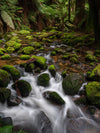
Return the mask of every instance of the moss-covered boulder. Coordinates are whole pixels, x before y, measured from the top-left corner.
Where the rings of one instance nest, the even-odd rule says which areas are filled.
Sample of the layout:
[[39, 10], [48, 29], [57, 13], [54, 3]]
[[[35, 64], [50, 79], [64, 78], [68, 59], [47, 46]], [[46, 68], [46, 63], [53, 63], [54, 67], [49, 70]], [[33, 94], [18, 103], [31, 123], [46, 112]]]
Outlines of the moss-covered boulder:
[[6, 87], [10, 81], [9, 75], [7, 71], [0, 69], [0, 87]]
[[50, 79], [49, 74], [45, 73], [41, 74], [37, 79], [37, 83], [38, 85], [46, 87], [49, 86], [49, 81]]
[[30, 58], [33, 58], [37, 60], [34, 62], [36, 66], [41, 67], [39, 68], [46, 69], [47, 68], [46, 61], [46, 59], [42, 56], [36, 56], [34, 55]]
[[4, 103], [4, 102], [10, 98], [11, 94], [11, 90], [6, 88], [0, 88], [0, 102]]
[[23, 80], [18, 80], [17, 82], [12, 85], [12, 86], [16, 91], [18, 89], [19, 90], [22, 97], [27, 97], [31, 91], [32, 90], [31, 86], [27, 81]]
[[42, 45], [38, 42], [34, 42], [34, 47], [36, 48], [40, 48], [41, 46]]
[[69, 95], [73, 95], [77, 94], [80, 88], [84, 81], [84, 75], [82, 74], [75, 73], [71, 73], [68, 75], [63, 79], [62, 86], [65, 93], [65, 94]]
[[30, 56], [28, 55], [21, 55], [20, 58], [22, 60], [26, 60], [30, 59]]
[[48, 69], [52, 76], [55, 77], [56, 73], [56, 69], [54, 65], [50, 65]]
[[10, 65], [5, 65], [1, 68], [3, 69], [10, 73], [12, 77], [13, 81], [15, 81], [19, 79], [20, 78], [20, 74], [19, 70], [14, 67]]
[[55, 56], [56, 55], [56, 51], [52, 51], [51, 54], [51, 56]]
[[24, 47], [22, 50], [23, 53], [28, 55], [33, 53], [34, 51], [34, 47], [30, 46], [26, 46], [28, 47]]
[[8, 54], [6, 54], [0, 57], [2, 58], [0, 59], [5, 60], [10, 60], [11, 58], [12, 57]]
[[100, 81], [100, 64], [96, 66], [92, 71], [93, 72], [89, 72], [87, 73], [87, 77], [89, 80], [96, 81]]
[[35, 67], [34, 63], [29, 63], [31, 64], [26, 64], [25, 69], [26, 72], [32, 72]]
[[12, 47], [9, 47], [6, 49], [8, 53], [12, 53], [16, 50]]
[[57, 92], [53, 92], [47, 91], [48, 92], [44, 92], [43, 96], [48, 100], [53, 103], [58, 105], [62, 105], [66, 103], [65, 102]]
[[17, 34], [25, 35], [30, 34], [30, 31], [28, 30], [21, 30], [17, 32], [19, 33]]
[[86, 97], [85, 96], [81, 96], [81, 97], [75, 99], [74, 102], [78, 105], [86, 105], [87, 103]]
[[86, 61], [91, 61], [89, 62], [96, 61], [96, 57], [95, 57], [93, 52], [91, 51], [87, 51], [86, 54], [86, 58], [85, 56]]
[[100, 108], [100, 82], [93, 81], [93, 82], [88, 83], [85, 87], [86, 91], [86, 95], [88, 100], [91, 105], [95, 105]]

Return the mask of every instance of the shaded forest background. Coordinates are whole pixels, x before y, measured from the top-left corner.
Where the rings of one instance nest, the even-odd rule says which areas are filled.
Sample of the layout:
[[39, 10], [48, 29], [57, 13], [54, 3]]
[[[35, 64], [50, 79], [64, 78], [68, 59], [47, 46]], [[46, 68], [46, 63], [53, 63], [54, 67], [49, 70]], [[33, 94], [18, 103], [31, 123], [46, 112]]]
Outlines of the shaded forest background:
[[95, 38], [95, 40], [97, 47], [100, 47], [100, 0], [55, 0], [10, 0], [1, 0], [0, 3], [0, 35], [2, 36], [5, 32], [10, 31], [14, 29], [20, 30], [21, 29], [26, 29], [30, 28], [34, 30], [42, 30], [47, 27], [57, 26], [60, 30], [62, 30], [66, 27], [67, 27], [69, 23], [72, 24], [73, 24], [75, 30], [78, 30], [84, 32], [90, 32], [88, 33], [94, 32]]

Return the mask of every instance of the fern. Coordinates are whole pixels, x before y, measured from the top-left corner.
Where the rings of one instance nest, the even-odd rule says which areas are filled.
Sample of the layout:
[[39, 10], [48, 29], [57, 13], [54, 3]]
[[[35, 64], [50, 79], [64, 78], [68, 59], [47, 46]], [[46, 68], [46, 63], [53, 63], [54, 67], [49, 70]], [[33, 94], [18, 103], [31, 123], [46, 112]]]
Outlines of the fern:
[[11, 17], [10, 17], [6, 11], [2, 10], [1, 12], [1, 16], [3, 20], [10, 28], [15, 29], [14, 24]]

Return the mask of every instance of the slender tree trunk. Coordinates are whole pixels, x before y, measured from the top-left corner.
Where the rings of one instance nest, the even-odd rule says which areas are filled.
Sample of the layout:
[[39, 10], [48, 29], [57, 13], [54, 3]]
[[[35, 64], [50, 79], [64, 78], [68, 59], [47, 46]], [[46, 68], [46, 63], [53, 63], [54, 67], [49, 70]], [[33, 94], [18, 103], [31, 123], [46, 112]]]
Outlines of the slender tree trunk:
[[70, 21], [71, 12], [70, 8], [71, 10], [71, 0], [69, 0], [68, 3], [68, 20]]
[[77, 25], [82, 22], [83, 18], [84, 20], [85, 12], [85, 0], [76, 0], [76, 4], [75, 11], [76, 15], [75, 18], [74, 23]]

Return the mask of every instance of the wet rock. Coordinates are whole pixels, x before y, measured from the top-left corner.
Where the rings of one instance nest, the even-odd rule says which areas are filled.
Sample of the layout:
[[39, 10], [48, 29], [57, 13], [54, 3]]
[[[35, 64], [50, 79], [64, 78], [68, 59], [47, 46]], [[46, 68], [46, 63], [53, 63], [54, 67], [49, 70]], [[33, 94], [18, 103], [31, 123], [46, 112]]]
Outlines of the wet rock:
[[56, 70], [54, 65], [50, 65], [48, 69], [52, 76], [55, 77], [56, 74]]
[[100, 82], [93, 81], [93, 82], [88, 83], [85, 87], [86, 91], [86, 95], [88, 100], [91, 105], [95, 105], [100, 108]]
[[85, 96], [81, 96], [81, 97], [75, 99], [74, 102], [78, 105], [86, 105], [87, 101]]
[[49, 86], [49, 81], [50, 79], [49, 74], [45, 73], [42, 74], [38, 77], [37, 82], [38, 85], [46, 87]]
[[62, 105], [66, 103], [65, 102], [57, 92], [53, 92], [47, 91], [48, 92], [44, 92], [43, 96], [48, 100], [53, 103], [58, 105]]
[[5, 118], [1, 118], [1, 126], [13, 125], [12, 118], [10, 117], [3, 117]]
[[19, 80], [11, 86], [15, 89], [17, 90], [15, 91], [19, 90], [22, 97], [27, 97], [31, 91], [32, 90], [31, 86], [27, 81], [23, 80]]
[[0, 87], [6, 87], [10, 81], [9, 75], [7, 71], [0, 69]]
[[3, 69], [10, 73], [12, 77], [13, 81], [15, 81], [19, 79], [20, 78], [20, 74], [19, 70], [14, 67], [10, 65], [5, 65], [1, 68]]
[[37, 117], [37, 123], [38, 127], [40, 130], [40, 132], [38, 133], [53, 133], [52, 129], [52, 125], [49, 119], [44, 112], [40, 112], [40, 113]]
[[71, 73], [68, 75], [63, 79], [62, 86], [65, 93], [65, 94], [69, 95], [73, 95], [77, 94], [80, 88], [84, 81], [84, 75], [82, 74], [75, 73]]
[[64, 70], [61, 75], [62, 75], [63, 78], [67, 77], [66, 76], [67, 70]]
[[0, 88], [0, 102], [4, 103], [4, 102], [10, 98], [11, 94], [11, 90], [6, 88]]
[[25, 69], [26, 72], [32, 72], [35, 67], [34, 63], [29, 63], [31, 64], [26, 64]]

